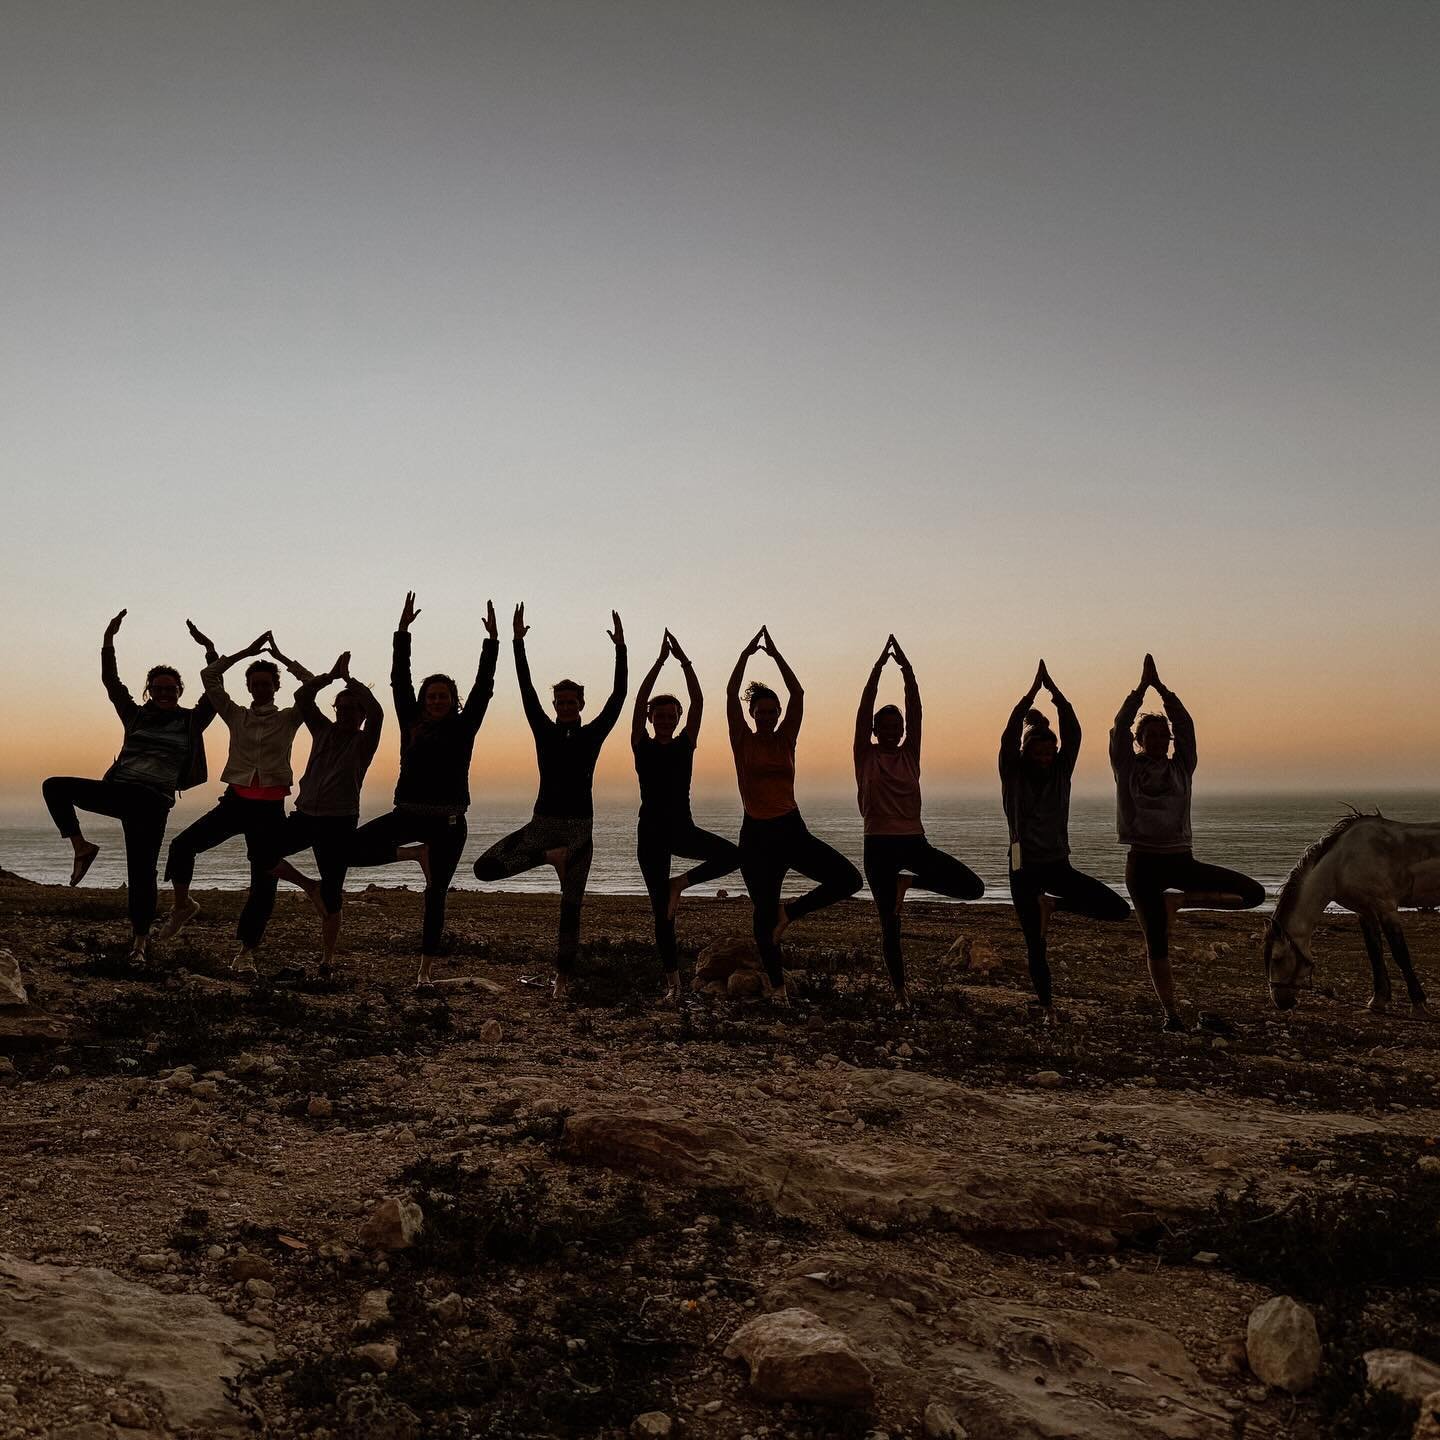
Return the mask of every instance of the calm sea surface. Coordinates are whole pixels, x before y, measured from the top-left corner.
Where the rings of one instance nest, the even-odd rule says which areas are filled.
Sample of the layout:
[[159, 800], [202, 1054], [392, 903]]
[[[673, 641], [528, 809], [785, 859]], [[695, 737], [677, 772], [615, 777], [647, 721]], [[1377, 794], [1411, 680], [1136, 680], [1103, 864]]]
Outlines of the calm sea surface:
[[[1195, 850], [1198, 857], [1243, 870], [1262, 882], [1272, 899], [1300, 853], [1346, 810], [1337, 795], [1197, 797], [1194, 807]], [[978, 798], [928, 803], [924, 820], [931, 842], [961, 859], [985, 879], [988, 899], [1009, 901], [1006, 880], [1007, 834], [998, 803]], [[635, 813], [632, 806], [597, 807], [591, 890], [611, 894], [645, 893], [634, 855]], [[1115, 841], [1113, 799], [1078, 796], [1071, 805], [1072, 863], [1123, 890], [1124, 850]], [[68, 879], [70, 849], [48, 826], [0, 827], [0, 867], [37, 881], [62, 884]], [[554, 892], [557, 888], [553, 871], [535, 871], [495, 886], [481, 886], [470, 873], [469, 862], [496, 839], [526, 822], [528, 809], [490, 810], [474, 807], [469, 816], [470, 839], [455, 884], [461, 889]], [[862, 824], [853, 804], [832, 803], [807, 805], [804, 812], [810, 829], [859, 863], [862, 847]], [[242, 840], [234, 840], [199, 858], [195, 882], [198, 888], [244, 889], [249, 881]], [[116, 887], [124, 882], [123, 851], [117, 822], [82, 815], [86, 834], [103, 848], [85, 884]], [[1368, 809], [1378, 804], [1391, 819], [1440, 820], [1440, 793], [1412, 792], [1347, 796]], [[390, 866], [352, 872], [350, 885], [420, 885], [414, 866]], [[695, 806], [698, 824], [734, 839], [740, 819], [734, 804], [722, 807]], [[743, 889], [738, 873], [697, 889], [696, 893]], [[805, 887], [794, 882], [786, 893]], [[304, 869], [309, 857], [296, 857]]]

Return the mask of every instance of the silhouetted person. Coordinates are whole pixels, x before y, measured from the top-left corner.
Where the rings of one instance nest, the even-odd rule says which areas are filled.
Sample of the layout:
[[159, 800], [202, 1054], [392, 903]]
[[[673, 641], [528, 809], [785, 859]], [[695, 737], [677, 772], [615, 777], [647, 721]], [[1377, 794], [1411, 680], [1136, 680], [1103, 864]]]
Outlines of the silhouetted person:
[[[1054, 912], [1065, 911], [1104, 921], [1121, 921], [1130, 914], [1127, 903], [1104, 883], [1071, 867], [1068, 822], [1072, 779], [1083, 736], [1074, 709], [1053, 682], [1042, 659], [1031, 686], [1012, 711], [1000, 739], [999, 762], [1003, 806], [1009, 829], [1009, 884], [1016, 915], [1025, 938], [1030, 975], [1045, 1018], [1053, 1020], [1053, 988], [1047, 953], [1048, 928]], [[1046, 716], [1032, 705], [1042, 687], [1048, 690], [1058, 715], [1059, 742]]]
[[584, 686], [566, 678], [552, 687], [554, 721], [544, 714], [532, 681], [524, 641], [524, 604], [517, 606], [513, 620], [514, 656], [524, 711], [534, 739], [540, 782], [531, 821], [492, 845], [474, 864], [474, 873], [480, 881], [494, 882], [548, 863], [555, 868], [562, 888], [553, 996], [563, 999], [576, 963], [584, 892], [593, 855], [593, 777], [600, 750], [618, 719], [627, 688], [627, 654], [620, 616], [612, 611], [613, 630], [608, 632], [615, 648], [614, 686], [597, 719], [584, 725], [579, 719], [585, 703]]
[[[963, 863], [930, 845], [923, 830], [920, 773], [922, 716], [920, 695], [913, 668], [892, 633], [875, 663], [862, 693], [856, 717], [854, 755], [859, 807], [864, 820], [864, 870], [880, 919], [884, 957], [899, 1009], [909, 1005], [901, 940], [900, 914], [906, 892], [912, 886], [960, 900], [978, 900], [984, 893], [983, 881]], [[883, 668], [892, 655], [901, 672], [904, 686], [904, 714], [894, 704], [874, 709]]]
[[[1177, 696], [1160, 682], [1153, 658], [1147, 653], [1139, 685], [1124, 699], [1110, 735], [1110, 758], [1117, 785], [1117, 828], [1120, 842], [1129, 846], [1125, 881], [1145, 936], [1150, 979], [1164, 1010], [1166, 1031], [1187, 1029], [1179, 1014], [1169, 959], [1169, 938], [1174, 916], [1182, 908], [1249, 909], [1264, 902], [1263, 886], [1239, 872], [1195, 861], [1192, 851], [1191, 812], [1192, 777], [1198, 761], [1193, 720]], [[1146, 690], [1153, 687], [1161, 698], [1165, 713], [1142, 715], [1131, 732]], [[1174, 755], [1170, 754], [1173, 725]]]
[[[271, 873], [284, 820], [284, 799], [292, 788], [291, 749], [303, 717], [295, 707], [278, 708], [274, 702], [280, 679], [279, 662], [302, 681], [312, 679], [311, 671], [282, 655], [268, 630], [243, 651], [211, 661], [202, 671], [206, 695], [229, 731], [229, 751], [221, 778], [227, 786], [216, 806], [175, 837], [168, 849], [166, 875], [174, 890], [173, 910], [161, 938], [176, 936], [200, 909], [189, 895], [196, 857], [239, 834], [245, 838], [250, 869], [250, 888], [236, 928], [241, 948], [231, 966], [239, 971], [254, 972], [254, 953], [261, 942], [273, 907], [278, 882]], [[241, 707], [226, 692], [222, 676], [233, 664], [267, 650], [273, 658], [253, 660], [244, 673], [251, 704]], [[212, 654], [214, 646], [191, 624], [191, 635]]]
[[[634, 705], [631, 740], [641, 797], [637, 836], [637, 858], [652, 906], [657, 950], [666, 976], [666, 1002], [679, 1000], [679, 976], [675, 918], [684, 889], [729, 873], [740, 866], [740, 851], [734, 843], [698, 827], [692, 818], [690, 793], [694, 756], [703, 714], [703, 695], [691, 662], [671, 632], [666, 629], [658, 657], [641, 682]], [[651, 695], [661, 669], [670, 654], [680, 663], [687, 687], [690, 711], [683, 730], [679, 728], [683, 705], [671, 694]], [[703, 862], [671, 878], [671, 859], [676, 856]]]
[[122, 723], [124, 736], [119, 754], [100, 780], [71, 777], [50, 777], [41, 785], [45, 802], [61, 836], [71, 841], [74, 859], [69, 884], [77, 887], [99, 853], [99, 847], [84, 837], [76, 809], [120, 819], [126, 849], [128, 913], [132, 931], [131, 960], [144, 963], [158, 899], [156, 870], [167, 821], [177, 793], [206, 781], [206, 760], [202, 734], [216, 713], [205, 696], [193, 709], [179, 705], [184, 684], [178, 671], [169, 665], [154, 665], [147, 673], [141, 704], [137, 704], [119, 677], [113, 641], [128, 611], [122, 609], [107, 625], [101, 649], [101, 679], [108, 696]]
[[[349, 652], [343, 652], [330, 672], [312, 677], [296, 689], [295, 703], [311, 736], [311, 749], [295, 802], [281, 832], [278, 856], [287, 857], [311, 849], [320, 873], [317, 881], [305, 875], [281, 857], [271, 873], [303, 888], [322, 918], [322, 974], [333, 969], [340, 928], [345, 878], [358, 822], [362, 782], [377, 749], [383, 724], [383, 710], [369, 688], [349, 677]], [[315, 702], [319, 691], [338, 679], [346, 683], [334, 700], [334, 720], [323, 715]]]
[[393, 640], [391, 689], [400, 735], [400, 765], [392, 810], [356, 830], [348, 858], [351, 867], [379, 866], [406, 860], [419, 863], [426, 882], [418, 986], [430, 986], [434, 958], [441, 952], [448, 890], [467, 838], [466, 812], [470, 803], [469, 772], [474, 743], [493, 693], [499, 636], [493, 603], [487, 601], [484, 639], [473, 685], [462, 707], [456, 681], [441, 672], [424, 677], [417, 693], [412, 680], [410, 626], [419, 615], [414, 592], [408, 592]]
[[[788, 1005], [780, 941], [787, 926], [805, 915], [854, 895], [863, 884], [858, 870], [842, 854], [809, 832], [797, 807], [794, 792], [796, 742], [803, 717], [804, 691], [764, 626], [741, 653], [727, 686], [727, 721], [745, 815], [740, 834], [741, 870], [753, 904], [754, 937], [763, 961], [773, 1000]], [[772, 657], [788, 690], [783, 721], [778, 694], [755, 681], [745, 691], [745, 705], [755, 723], [753, 730], [746, 721], [739, 691], [749, 657], [762, 649]], [[781, 904], [781, 893], [786, 874], [791, 868], [817, 883], [809, 893]]]

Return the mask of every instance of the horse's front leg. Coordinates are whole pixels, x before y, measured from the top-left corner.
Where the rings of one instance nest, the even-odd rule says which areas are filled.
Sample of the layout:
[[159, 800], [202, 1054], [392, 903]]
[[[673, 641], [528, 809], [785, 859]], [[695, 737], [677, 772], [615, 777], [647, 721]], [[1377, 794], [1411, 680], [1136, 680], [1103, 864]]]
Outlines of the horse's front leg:
[[1417, 1011], [1426, 1012], [1426, 996], [1413, 967], [1406, 939], [1398, 917], [1390, 916], [1384, 922], [1384, 934], [1403, 978], [1411, 1004]]
[[1392, 997], [1392, 986], [1385, 966], [1381, 924], [1374, 916], [1362, 914], [1360, 918], [1360, 928], [1372, 971], [1372, 995], [1366, 1008], [1373, 1013], [1385, 1013]]

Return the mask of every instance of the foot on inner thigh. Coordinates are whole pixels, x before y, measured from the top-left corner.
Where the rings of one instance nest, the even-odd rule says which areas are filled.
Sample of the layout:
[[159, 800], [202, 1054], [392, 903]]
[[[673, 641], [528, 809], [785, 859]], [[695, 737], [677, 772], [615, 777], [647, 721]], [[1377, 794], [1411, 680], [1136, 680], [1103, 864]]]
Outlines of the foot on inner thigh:
[[1166, 891], [1163, 897], [1163, 901], [1166, 912], [1167, 926], [1173, 930], [1179, 912], [1188, 897], [1180, 892], [1172, 891]]
[[567, 852], [565, 848], [561, 847], [546, 851], [544, 856], [546, 863], [552, 866], [555, 870], [559, 881], [563, 884], [566, 872]]
[[1052, 918], [1058, 906], [1056, 898], [1048, 894], [1042, 894], [1038, 899], [1039, 926], [1041, 938], [1047, 937]]
[[687, 882], [687, 874], [682, 874], [673, 878], [669, 882], [669, 891], [666, 915], [667, 919], [674, 920], [678, 911], [681, 897]]
[[418, 864], [428, 889], [431, 879], [429, 849], [427, 844], [417, 844], [409, 846], [398, 848], [396, 854], [396, 861], [412, 861]]
[[777, 921], [772, 932], [772, 942], [778, 944], [791, 923], [787, 908], [783, 903], [779, 907]]
[[896, 880], [896, 893], [894, 913], [899, 918], [908, 891], [914, 882], [913, 877], [901, 874]]
[[74, 855], [69, 885], [74, 887], [79, 885], [99, 852], [99, 846], [76, 838], [74, 845]]

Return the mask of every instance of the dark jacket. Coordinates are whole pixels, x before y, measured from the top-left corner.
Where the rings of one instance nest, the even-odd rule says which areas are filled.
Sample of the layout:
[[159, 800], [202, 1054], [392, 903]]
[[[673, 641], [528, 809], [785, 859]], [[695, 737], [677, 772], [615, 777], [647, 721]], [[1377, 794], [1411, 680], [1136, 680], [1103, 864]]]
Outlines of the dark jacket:
[[[180, 707], [173, 711], [162, 711], [150, 703], [138, 704], [119, 677], [114, 647], [105, 643], [101, 653], [101, 680], [124, 728], [126, 745], [138, 742], [143, 747], [145, 732], [166, 729], [177, 723], [176, 717], [183, 716], [189, 738], [188, 757], [175, 777], [174, 790], [183, 791], [206, 781], [207, 771], [203, 732], [215, 717], [215, 709], [207, 698], [203, 697], [194, 708]], [[114, 765], [124, 763], [125, 745], [122, 749]]]

